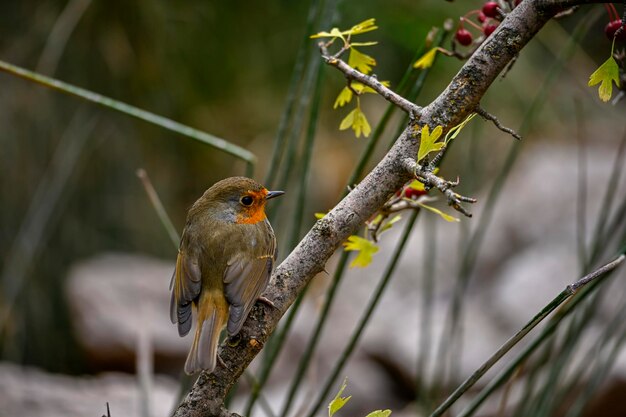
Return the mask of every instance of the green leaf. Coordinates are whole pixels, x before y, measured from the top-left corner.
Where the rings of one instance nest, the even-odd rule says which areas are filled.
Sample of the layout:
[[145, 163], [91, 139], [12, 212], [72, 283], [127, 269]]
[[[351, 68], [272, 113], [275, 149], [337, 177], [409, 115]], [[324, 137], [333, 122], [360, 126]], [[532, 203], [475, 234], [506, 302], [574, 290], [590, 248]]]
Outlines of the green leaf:
[[354, 131], [357, 138], [363, 134], [366, 138], [371, 132], [371, 127], [366, 117], [359, 107], [354, 108], [342, 121], [339, 128], [341, 130], [345, 130], [351, 127]]
[[[358, 94], [369, 93], [377, 94], [377, 92], [372, 88], [361, 83], [356, 82], [352, 82], [351, 86]], [[382, 81], [380, 82], [383, 86], [388, 87], [390, 86], [390, 82], [388, 81]]]
[[351, 48], [349, 57], [348, 61], [348, 65], [360, 71], [365, 74], [370, 74], [372, 67], [376, 65], [376, 60], [372, 57], [366, 54], [360, 52], [354, 48]]
[[612, 95], [613, 81], [620, 88], [619, 77], [619, 68], [617, 63], [612, 54], [595, 72], [591, 74], [588, 84], [590, 87], [600, 83], [598, 91], [599, 97], [603, 102], [609, 101]]
[[347, 385], [347, 377], [343, 382], [338, 392], [335, 397], [330, 403], [328, 407], [329, 413], [329, 417], [333, 417], [334, 414], [339, 410], [350, 400], [351, 396], [345, 397], [341, 397], [342, 394]]
[[437, 49], [436, 47], [431, 49], [427, 52], [414, 63], [413, 67], [419, 69], [424, 69], [429, 68], [433, 64], [438, 48]]
[[387, 409], [388, 410], [377, 410], [370, 413], [365, 417], [387, 417], [392, 413], [391, 410]]
[[392, 228], [393, 224], [394, 224], [400, 220], [401, 220], [401, 216], [399, 215], [397, 215], [390, 220], [383, 226], [380, 229], [378, 233], [379, 235], [388, 230]]
[[372, 261], [373, 255], [380, 249], [376, 245], [367, 239], [352, 234], [344, 244], [346, 251], [356, 251], [358, 254], [349, 266], [352, 267], [367, 267]]
[[315, 213], [314, 214], [315, 218], [319, 220], [320, 219], [324, 218], [327, 213], [317, 212]]
[[355, 118], [355, 114], [358, 110], [359, 113], [360, 111], [357, 106], [357, 108], [353, 109], [342, 121], [339, 128], [341, 130], [345, 130], [353, 126]]
[[330, 32], [326, 32], [324, 31], [310, 36], [310, 38], [316, 39], [314, 38], [330, 37], [334, 39], [339, 38], [340, 38], [345, 41], [343, 34], [339, 29], [335, 27], [336, 28], [332, 28]]
[[417, 159], [418, 164], [425, 157], [432, 152], [441, 150], [445, 146], [444, 142], [436, 142], [441, 135], [443, 130], [442, 126], [437, 126], [433, 131], [431, 135], [428, 125], [423, 125], [421, 132], [421, 136]]
[[367, 138], [371, 132], [371, 127], [364, 113], [357, 106], [354, 118], [354, 122], [352, 126], [353, 129], [357, 138], [360, 137], [361, 133]]
[[460, 132], [466, 125], [470, 121], [476, 116], [476, 113], [471, 113], [464, 121], [450, 129], [450, 130], [446, 135], [444, 141], [446, 145], [452, 140], [456, 138], [456, 137]]
[[348, 30], [343, 32], [344, 35], [355, 35], [364, 33], [372, 31], [379, 28], [375, 25], [375, 18], [370, 18], [353, 26], [352, 28]]
[[337, 97], [333, 106], [334, 110], [338, 107], [342, 107], [346, 104], [351, 101], [353, 94], [352, 90], [348, 87], [344, 87], [341, 91], [340, 93]]
[[449, 222], [458, 222], [461, 221], [457, 218], [447, 214], [438, 209], [435, 208], [419, 202], [417, 202], [421, 207], [439, 215], [440, 216], [445, 220]]

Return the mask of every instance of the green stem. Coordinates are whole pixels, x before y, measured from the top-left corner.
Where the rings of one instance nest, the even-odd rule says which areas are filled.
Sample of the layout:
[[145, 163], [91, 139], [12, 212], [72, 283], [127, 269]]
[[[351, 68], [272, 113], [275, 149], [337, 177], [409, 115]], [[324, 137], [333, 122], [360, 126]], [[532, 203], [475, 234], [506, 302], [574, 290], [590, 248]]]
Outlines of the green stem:
[[[605, 278], [626, 259], [626, 255], [622, 253], [612, 261], [576, 282], [565, 289], [546, 306], [542, 312], [548, 309], [553, 310], [565, 301], [569, 299], [568, 303], [561, 308], [532, 343], [525, 348], [511, 363], [508, 367], [504, 370], [485, 387], [457, 417], [470, 417], [492, 393], [508, 380], [513, 373], [557, 328], [560, 322], [572, 312]], [[462, 393], [457, 394], [458, 388], [430, 417], [439, 416], [449, 408]], [[476, 372], [462, 384], [464, 392], [472, 386], [488, 369], [488, 368], [470, 384], [465, 386], [470, 379], [474, 379]], [[449, 401], [453, 395], [457, 398], [453, 401]], [[442, 407], [445, 403], [446, 407]]]
[[313, 54], [306, 55], [311, 48], [309, 35], [313, 32], [313, 25], [320, 9], [321, 0], [313, 0], [309, 7], [303, 38], [297, 53], [294, 68], [291, 76], [285, 108], [282, 114], [274, 141], [274, 145], [270, 162], [264, 184], [268, 187], [272, 187], [275, 180], [284, 151], [287, 129], [293, 115], [295, 102], [300, 83], [303, 77], [305, 65]]
[[622, 253], [612, 261], [601, 267], [572, 284], [568, 286], [551, 301], [531, 320], [499, 349], [477, 370], [458, 387], [429, 417], [439, 417], [465, 392], [470, 388], [505, 354], [549, 314], [571, 297], [571, 301], [562, 308], [557, 314], [547, 325], [539, 336], [514, 360], [512, 364], [487, 386], [458, 417], [466, 417], [472, 414], [489, 395], [493, 391], [506, 381], [515, 370], [542, 342], [549, 334], [553, 333], [562, 319], [574, 310], [575, 306], [579, 304], [591, 290], [597, 286], [612, 271], [624, 262], [626, 256]]
[[[325, 382], [322, 389], [309, 413], [308, 417], [313, 417], [317, 411], [322, 405], [326, 397], [332, 388], [336, 379], [348, 360], [351, 356], [384, 292], [393, 274], [415, 224], [420, 211], [416, 210], [411, 215], [400, 238], [383, 275], [354, 331], [351, 336], [349, 341]], [[290, 395], [281, 415], [281, 417], [286, 417], [291, 402], [295, 393], [295, 389]]]
[[245, 161], [252, 165], [256, 164], [256, 156], [247, 150], [220, 138], [147, 111], [82, 88], [8, 63], [0, 60], [0, 70], [66, 94], [77, 97], [96, 104], [128, 115], [201, 142], [221, 150]]
[[291, 251], [298, 242], [300, 237], [306, 204], [308, 191], [308, 184], [309, 174], [315, 139], [317, 123], [319, 118], [319, 113], [321, 98], [321, 87], [324, 73], [321, 69], [321, 60], [318, 64], [317, 78], [315, 83], [313, 99], [311, 105], [309, 119], [304, 147], [304, 151], [300, 161], [301, 165], [301, 169], [299, 175], [298, 193], [296, 202], [295, 213], [292, 224], [292, 228], [290, 237], [288, 241], [288, 247]]
[[156, 191], [153, 186], [147, 173], [144, 169], [138, 169], [136, 173], [137, 177], [140, 179], [148, 197], [157, 215], [176, 250], [179, 246], [180, 238], [170, 218], [167, 214], [165, 209]]
[[342, 279], [347, 264], [348, 256], [348, 252], [342, 252], [330, 286], [326, 294], [326, 298], [312, 336], [300, 361], [293, 380], [289, 389], [288, 400], [283, 408], [280, 416], [285, 416], [292, 399], [289, 399], [297, 390], [313, 356], [313, 353], [321, 336], [323, 328], [327, 320], [330, 309], [340, 283]]

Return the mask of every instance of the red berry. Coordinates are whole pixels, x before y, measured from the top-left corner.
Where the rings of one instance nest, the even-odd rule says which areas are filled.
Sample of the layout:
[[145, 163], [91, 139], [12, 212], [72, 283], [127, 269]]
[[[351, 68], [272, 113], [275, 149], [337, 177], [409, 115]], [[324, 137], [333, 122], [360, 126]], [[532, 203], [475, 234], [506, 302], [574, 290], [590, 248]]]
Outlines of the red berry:
[[473, 40], [472, 34], [467, 30], [463, 28], [459, 28], [456, 33], [455, 36], [456, 40], [463, 46], [467, 46], [471, 44]]
[[404, 190], [405, 196], [406, 197], [410, 199], [415, 199], [420, 196], [425, 195], [427, 192], [424, 190], [419, 190], [408, 187]]
[[489, 1], [484, 4], [482, 8], [482, 12], [488, 17], [494, 18], [499, 17], [498, 8], [498, 3], [494, 1]]
[[[608, 23], [605, 27], [605, 34], [609, 40], [613, 40], [614, 37], [617, 31], [622, 25], [622, 21], [618, 19]], [[626, 40], [626, 27], [617, 35], [617, 40]]]
[[515, 1], [514, 5], [517, 6], [523, 1], [521, 0], [515, 0]]
[[487, 17], [481, 10], [478, 15], [478, 19], [480, 23], [484, 23], [487, 19]]
[[483, 26], [483, 31], [485, 35], [485, 37], [487, 37], [492, 33], [494, 32], [497, 27], [497, 25], [495, 24], [486, 24], [484, 25]]

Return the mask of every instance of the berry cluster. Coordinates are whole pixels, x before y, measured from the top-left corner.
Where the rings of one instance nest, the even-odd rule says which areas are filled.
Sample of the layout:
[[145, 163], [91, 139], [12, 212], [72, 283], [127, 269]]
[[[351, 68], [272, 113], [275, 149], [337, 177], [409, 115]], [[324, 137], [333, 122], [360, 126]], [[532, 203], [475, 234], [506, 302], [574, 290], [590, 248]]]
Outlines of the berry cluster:
[[[507, 0], [508, 10], [503, 10], [498, 2], [494, 1], [486, 1], [483, 5], [481, 9], [471, 10], [459, 19], [459, 23], [455, 35], [455, 41], [464, 46], [470, 46], [474, 41], [474, 35], [465, 27], [466, 23], [471, 28], [475, 29], [480, 32], [479, 39], [484, 39], [493, 33], [506, 13], [516, 7], [523, 0]], [[474, 17], [476, 21], [472, 20]]]

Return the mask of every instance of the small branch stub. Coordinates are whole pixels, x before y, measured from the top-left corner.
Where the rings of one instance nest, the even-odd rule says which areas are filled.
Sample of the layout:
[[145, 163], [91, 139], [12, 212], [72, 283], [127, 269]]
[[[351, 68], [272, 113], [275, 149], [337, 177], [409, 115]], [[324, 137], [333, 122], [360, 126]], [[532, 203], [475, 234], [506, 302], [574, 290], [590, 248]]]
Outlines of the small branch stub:
[[468, 217], [472, 217], [472, 214], [460, 203], [474, 203], [478, 200], [474, 198], [463, 196], [453, 191], [453, 188], [459, 184], [459, 178], [455, 181], [448, 181], [434, 174], [431, 170], [420, 165], [412, 158], [405, 158], [402, 162], [405, 169], [413, 174], [417, 180], [423, 183], [426, 188], [437, 188], [440, 192], [446, 196], [449, 205], [459, 212]]
[[513, 136], [515, 139], [520, 140], [522, 139], [521, 135], [520, 135], [512, 129], [507, 127], [503, 126], [496, 116], [488, 112], [483, 108], [481, 106], [477, 106], [475, 110], [476, 113], [486, 120], [493, 122], [496, 127], [500, 130]]

